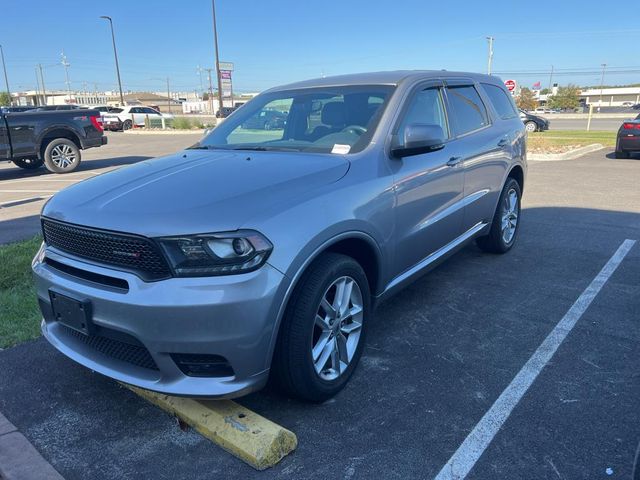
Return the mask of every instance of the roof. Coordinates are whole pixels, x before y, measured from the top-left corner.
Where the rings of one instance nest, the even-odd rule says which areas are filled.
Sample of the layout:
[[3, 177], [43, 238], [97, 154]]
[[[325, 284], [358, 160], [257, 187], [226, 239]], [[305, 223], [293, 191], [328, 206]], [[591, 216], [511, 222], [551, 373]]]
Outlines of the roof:
[[312, 79], [293, 83], [273, 88], [272, 90], [282, 90], [308, 88], [313, 87], [355, 85], [396, 85], [405, 80], [416, 80], [420, 78], [438, 77], [442, 78], [453, 77], [470, 77], [480, 81], [491, 81], [491, 83], [503, 83], [498, 77], [475, 73], [467, 72], [460, 72], [441, 70], [398, 70], [396, 71], [387, 71], [364, 73], [350, 74]]

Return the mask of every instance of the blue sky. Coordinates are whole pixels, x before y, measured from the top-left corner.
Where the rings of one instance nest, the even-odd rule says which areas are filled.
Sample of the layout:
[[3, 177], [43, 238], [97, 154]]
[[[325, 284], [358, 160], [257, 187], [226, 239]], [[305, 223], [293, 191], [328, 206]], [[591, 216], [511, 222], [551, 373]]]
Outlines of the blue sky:
[[[640, 83], [640, 59], [630, 55], [627, 46], [640, 44], [640, 29], [625, 21], [619, 9], [596, 1], [512, 2], [497, 1], [439, 2], [420, 0], [325, 0], [321, 1], [293, 0], [217, 0], [221, 60], [235, 62], [234, 90], [255, 91], [301, 79], [363, 71], [402, 69], [436, 69], [486, 71], [488, 34], [495, 37], [493, 70], [505, 78], [514, 78], [527, 87], [538, 80], [548, 86], [550, 65], [554, 65], [557, 73], [553, 80], [562, 84], [599, 85], [601, 63], [607, 63], [606, 84]], [[63, 49], [70, 64], [69, 72], [72, 88], [105, 89], [115, 89], [116, 81], [108, 22], [97, 17], [107, 14], [113, 17], [124, 89], [137, 90], [164, 90], [167, 75], [174, 90], [199, 90], [200, 80], [196, 66], [214, 66], [211, 7], [209, 0], [163, 1], [111, 0], [102, 2], [65, 0], [3, 0], [0, 42], [4, 48], [11, 90], [34, 89], [36, 63], [44, 64], [47, 89], [64, 89], [64, 72], [59, 59]]]

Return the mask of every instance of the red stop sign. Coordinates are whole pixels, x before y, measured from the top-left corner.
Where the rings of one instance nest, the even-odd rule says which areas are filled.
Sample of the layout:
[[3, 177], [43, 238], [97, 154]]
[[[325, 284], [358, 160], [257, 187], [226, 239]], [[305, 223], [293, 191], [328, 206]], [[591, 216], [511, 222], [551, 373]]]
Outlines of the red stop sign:
[[513, 92], [516, 88], [516, 81], [514, 80], [507, 80], [504, 82], [507, 89], [511, 92]]

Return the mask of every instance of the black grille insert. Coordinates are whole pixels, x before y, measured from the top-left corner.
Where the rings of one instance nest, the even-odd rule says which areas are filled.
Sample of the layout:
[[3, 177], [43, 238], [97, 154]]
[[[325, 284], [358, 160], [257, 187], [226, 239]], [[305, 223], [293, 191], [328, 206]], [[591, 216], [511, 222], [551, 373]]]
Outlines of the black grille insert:
[[[108, 357], [140, 367], [151, 370], [159, 370], [155, 362], [147, 349], [141, 344], [137, 345], [120, 341], [100, 335], [92, 335], [88, 336], [61, 324], [60, 327], [67, 335], [81, 342], [92, 349], [97, 351]], [[137, 341], [132, 338], [131, 341]]]
[[146, 280], [156, 280], [171, 277], [171, 272], [165, 259], [155, 244], [149, 238], [96, 229], [69, 224], [42, 218], [43, 233], [46, 244], [79, 257], [105, 264], [119, 267], [137, 274]]

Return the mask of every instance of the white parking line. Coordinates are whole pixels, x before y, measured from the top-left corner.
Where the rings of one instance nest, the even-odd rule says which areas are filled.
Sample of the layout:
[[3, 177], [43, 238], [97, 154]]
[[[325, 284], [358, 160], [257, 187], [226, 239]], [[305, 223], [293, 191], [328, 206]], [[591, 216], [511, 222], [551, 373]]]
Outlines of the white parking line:
[[465, 478], [479, 459], [520, 400], [552, 357], [596, 296], [636, 242], [627, 238], [620, 246], [602, 269], [545, 339], [475, 427], [437, 475], [435, 480], [460, 480]]
[[0, 203], [0, 207], [4, 206], [5, 205], [23, 202], [25, 202], [36, 199], [39, 201], [42, 200], [46, 200], [46, 199], [51, 197], [53, 195], [42, 195], [44, 196], [33, 197], [29, 197], [12, 200], [7, 201], [3, 202]]
[[49, 190], [29, 189], [14, 189], [8, 190], [4, 189], [0, 189], [0, 193], [56, 193], [59, 191], [57, 190]]

